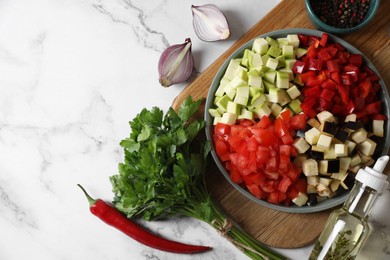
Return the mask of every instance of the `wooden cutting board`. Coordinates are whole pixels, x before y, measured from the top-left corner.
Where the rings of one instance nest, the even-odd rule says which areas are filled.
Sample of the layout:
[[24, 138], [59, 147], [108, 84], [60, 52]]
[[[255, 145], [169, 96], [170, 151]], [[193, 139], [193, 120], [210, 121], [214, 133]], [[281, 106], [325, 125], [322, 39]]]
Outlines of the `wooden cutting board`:
[[[305, 214], [295, 214], [276, 211], [257, 204], [251, 201], [232, 187], [219, 171], [215, 165], [210, 165], [207, 174], [207, 183], [212, 196], [226, 211], [235, 220], [248, 232], [260, 241], [269, 246], [281, 248], [299, 248], [314, 242], [322, 230], [324, 224], [332, 210], [317, 213]], [[187, 96], [191, 95], [194, 99], [205, 98], [211, 83], [216, 73], [224, 61], [240, 46], [259, 35], [279, 29], [296, 28], [314, 28], [307, 17], [303, 1], [289, 0], [284, 0], [246, 33], [223, 54], [192, 82], [191, 82], [173, 102], [173, 107], [177, 108]], [[389, 36], [390, 30], [390, 1], [381, 1], [379, 11], [375, 19], [364, 29], [349, 35], [341, 37], [361, 51], [373, 64], [379, 71], [387, 86], [390, 86], [390, 40]], [[199, 112], [199, 116], [204, 115]]]

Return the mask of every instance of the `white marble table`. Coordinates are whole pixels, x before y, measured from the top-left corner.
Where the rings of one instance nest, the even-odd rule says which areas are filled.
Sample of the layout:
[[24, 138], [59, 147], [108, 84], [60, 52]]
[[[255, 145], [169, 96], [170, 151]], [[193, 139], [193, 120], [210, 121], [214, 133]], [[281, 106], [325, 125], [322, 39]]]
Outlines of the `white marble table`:
[[[147, 248], [107, 226], [89, 213], [87, 202], [76, 184], [81, 182], [92, 195], [110, 201], [112, 197], [111, 186], [108, 177], [116, 173], [118, 163], [122, 161], [123, 155], [118, 142], [129, 134], [128, 122], [144, 107], [158, 106], [166, 110], [187, 84], [163, 88], [158, 83], [157, 65], [161, 52], [169, 45], [183, 42], [186, 37], [192, 38], [196, 70], [200, 73], [271, 9], [277, 4], [280, 0], [243, 0], [238, 5], [236, 1], [185, 1], [76, 0], [0, 0], [0, 260], [38, 259], [42, 260], [63, 259], [161, 259], [247, 259], [244, 255], [205, 224], [190, 219], [180, 218], [162, 222], [144, 223], [152, 230], [174, 240], [211, 245], [215, 249], [205, 254], [190, 256], [175, 255]], [[206, 43], [198, 40], [192, 28], [191, 4], [199, 5], [213, 2], [224, 11], [231, 25], [232, 37], [226, 42]], [[375, 207], [372, 220], [375, 230], [359, 259], [388, 259], [390, 252], [389, 192], [387, 192]], [[293, 259], [306, 259], [311, 249], [309, 246], [301, 249], [279, 251]]]

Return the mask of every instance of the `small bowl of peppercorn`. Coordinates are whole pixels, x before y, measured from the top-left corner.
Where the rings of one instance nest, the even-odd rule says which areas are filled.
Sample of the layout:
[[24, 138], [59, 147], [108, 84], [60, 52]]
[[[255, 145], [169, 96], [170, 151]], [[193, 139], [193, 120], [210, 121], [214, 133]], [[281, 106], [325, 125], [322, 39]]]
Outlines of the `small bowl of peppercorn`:
[[379, 7], [380, 0], [305, 0], [306, 10], [311, 21], [316, 28], [323, 31], [334, 34], [347, 34], [358, 30], [367, 25], [374, 17]]

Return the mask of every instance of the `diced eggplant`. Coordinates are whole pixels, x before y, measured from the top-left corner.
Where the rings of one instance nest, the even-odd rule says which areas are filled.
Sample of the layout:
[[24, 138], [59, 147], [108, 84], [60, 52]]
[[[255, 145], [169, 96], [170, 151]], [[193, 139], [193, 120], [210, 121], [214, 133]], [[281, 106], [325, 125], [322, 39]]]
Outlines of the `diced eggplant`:
[[303, 173], [307, 176], [314, 176], [318, 175], [318, 165], [316, 160], [312, 159], [307, 159], [307, 160], [303, 162], [302, 167]]
[[310, 153], [311, 156], [310, 157], [315, 160], [322, 160], [324, 158], [324, 154], [323, 152], [315, 151], [311, 150]]
[[367, 139], [368, 133], [364, 128], [360, 128], [351, 134], [351, 138], [354, 142], [359, 143], [361, 143]]
[[348, 139], [349, 134], [348, 132], [344, 130], [339, 128], [335, 134], [334, 137], [343, 143]]
[[291, 201], [297, 205], [297, 206], [301, 206], [305, 205], [308, 200], [308, 195], [305, 193], [299, 192], [298, 196]]
[[318, 203], [317, 200], [317, 195], [315, 194], [309, 194], [308, 197], [307, 205], [309, 206], [313, 206], [317, 204]]
[[335, 135], [338, 129], [338, 127], [336, 123], [332, 122], [325, 121], [322, 128], [322, 131], [331, 135]]
[[299, 130], [296, 132], [296, 136], [299, 137], [304, 138], [305, 136], [305, 131], [303, 130]]
[[338, 173], [340, 170], [340, 160], [328, 160], [328, 164], [327, 171], [329, 173]]
[[346, 128], [352, 130], [357, 130], [363, 127], [363, 123], [360, 121], [355, 121], [357, 122], [352, 121], [348, 121], [346, 122], [341, 122], [340, 125], [341, 127]]

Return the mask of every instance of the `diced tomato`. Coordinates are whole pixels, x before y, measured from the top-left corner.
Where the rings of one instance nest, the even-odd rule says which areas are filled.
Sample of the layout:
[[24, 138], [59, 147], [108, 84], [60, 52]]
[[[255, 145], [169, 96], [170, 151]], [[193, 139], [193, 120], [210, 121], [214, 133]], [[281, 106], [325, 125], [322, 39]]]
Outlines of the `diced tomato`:
[[289, 134], [289, 129], [288, 129], [286, 124], [282, 117], [278, 117], [275, 121], [275, 132], [276, 136], [280, 138], [281, 137], [287, 134]]
[[264, 183], [266, 179], [265, 173], [264, 175], [262, 172], [254, 172], [250, 174], [245, 177], [246, 178], [247, 178], [253, 183], [257, 185], [260, 185]]
[[288, 196], [284, 193], [279, 191], [275, 191], [270, 194], [269, 195], [267, 199], [268, 202], [274, 204], [279, 204], [284, 201], [287, 197]]
[[228, 135], [230, 132], [230, 125], [221, 123], [217, 123], [214, 128], [214, 133], [218, 135]]
[[242, 176], [238, 170], [237, 167], [233, 166], [230, 170], [230, 177], [232, 180], [234, 182], [238, 184], [239, 184], [243, 183], [243, 179]]
[[223, 162], [224, 161], [228, 160], [229, 156], [229, 150], [228, 145], [223, 141], [218, 139], [214, 141], [215, 149], [217, 154], [220, 158]]
[[229, 135], [227, 138], [227, 142], [229, 143], [230, 147], [231, 147], [235, 150], [236, 150], [240, 147], [243, 140], [242, 139], [239, 135]]
[[308, 117], [304, 114], [296, 114], [298, 115], [294, 115], [290, 120], [290, 126], [295, 130], [304, 130], [306, 126], [307, 118]]
[[266, 197], [266, 193], [262, 190], [261, 189], [259, 186], [260, 185], [253, 184], [251, 185], [247, 185], [247, 187], [251, 194], [255, 196], [257, 198], [261, 199], [265, 199]]
[[260, 163], [265, 163], [269, 160], [270, 156], [270, 149], [268, 147], [261, 145], [259, 145], [257, 150], [256, 152], [257, 162]]
[[244, 127], [251, 126], [255, 123], [253, 122], [255, 121], [247, 119], [243, 119], [239, 121], [239, 125], [246, 126]]
[[263, 116], [260, 120], [256, 125], [257, 126], [263, 129], [264, 129], [268, 128], [271, 124], [271, 122], [268, 116]]
[[278, 187], [278, 191], [283, 192], [281, 193], [286, 193], [292, 182], [290, 178], [286, 176], [284, 176], [279, 183]]
[[306, 193], [307, 191], [307, 179], [305, 178], [299, 178], [294, 185], [294, 186], [298, 191], [302, 193]]

